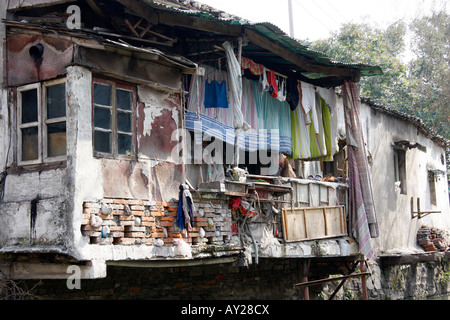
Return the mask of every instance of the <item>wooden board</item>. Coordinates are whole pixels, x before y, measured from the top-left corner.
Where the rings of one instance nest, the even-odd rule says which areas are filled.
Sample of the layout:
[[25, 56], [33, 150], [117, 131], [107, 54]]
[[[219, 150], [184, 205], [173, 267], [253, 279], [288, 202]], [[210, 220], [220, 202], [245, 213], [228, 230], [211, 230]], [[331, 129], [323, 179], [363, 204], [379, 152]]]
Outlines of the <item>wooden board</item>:
[[319, 239], [343, 236], [347, 235], [346, 220], [344, 206], [325, 206], [321, 207], [292, 208], [286, 208], [282, 210], [283, 236], [285, 241], [298, 241]]

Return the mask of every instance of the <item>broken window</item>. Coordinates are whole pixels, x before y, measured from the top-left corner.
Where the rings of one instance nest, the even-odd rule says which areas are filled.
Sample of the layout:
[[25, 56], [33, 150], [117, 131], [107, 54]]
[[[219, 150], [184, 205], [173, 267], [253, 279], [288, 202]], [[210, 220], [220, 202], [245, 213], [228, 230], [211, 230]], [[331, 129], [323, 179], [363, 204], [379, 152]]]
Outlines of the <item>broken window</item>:
[[406, 150], [395, 148], [394, 149], [394, 158], [395, 180], [395, 188], [400, 191], [400, 195], [401, 194], [407, 195], [406, 170]]
[[135, 154], [134, 131], [134, 120], [135, 90], [133, 86], [102, 79], [94, 79], [93, 88], [93, 124], [94, 129], [93, 136], [94, 152], [98, 155], [117, 157], [130, 157]]
[[60, 161], [65, 159], [66, 153], [66, 95], [65, 80], [62, 79], [43, 83], [36, 83], [18, 88], [18, 161], [20, 165], [38, 164], [43, 162]]

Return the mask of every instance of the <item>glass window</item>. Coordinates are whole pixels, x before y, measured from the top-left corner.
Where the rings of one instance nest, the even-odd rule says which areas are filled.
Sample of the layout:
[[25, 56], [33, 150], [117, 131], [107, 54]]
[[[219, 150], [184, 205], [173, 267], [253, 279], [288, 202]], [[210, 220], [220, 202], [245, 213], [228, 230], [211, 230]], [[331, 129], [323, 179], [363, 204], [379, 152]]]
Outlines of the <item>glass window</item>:
[[21, 129], [22, 143], [22, 154], [21, 161], [30, 161], [39, 159], [39, 141], [38, 126]]
[[66, 122], [60, 122], [58, 123], [47, 124], [47, 129], [48, 141], [47, 146], [47, 157], [58, 157], [66, 155]]
[[45, 114], [46, 118], [44, 122], [45, 124], [46, 141], [45, 156], [46, 159], [59, 158], [66, 156], [67, 143], [66, 139], [66, 88], [65, 83], [60, 80], [50, 82], [45, 85], [45, 102], [46, 110]]
[[18, 157], [19, 165], [39, 164], [45, 162], [65, 160], [66, 152], [66, 97], [65, 80], [61, 79], [42, 83], [38, 83], [18, 88], [18, 110], [19, 114], [18, 119], [19, 134], [18, 145]]
[[32, 90], [22, 91], [21, 94], [21, 98], [22, 106], [21, 104], [22, 112], [22, 118], [21, 120], [22, 124], [36, 122], [38, 121], [38, 89], [30, 89]]
[[40, 84], [33, 84], [22, 87], [18, 89], [18, 128], [19, 132], [18, 143], [18, 159], [20, 164], [33, 164], [41, 162], [41, 157], [40, 116], [39, 118], [40, 110]]
[[103, 155], [116, 156], [130, 156], [134, 155], [134, 121], [133, 104], [135, 93], [134, 88], [130, 86], [121, 84], [111, 81], [96, 79], [93, 86], [93, 108], [94, 138], [93, 136], [94, 151]]
[[112, 105], [111, 100], [111, 86], [109, 85], [102, 84], [98, 83], [94, 83], [94, 104], [106, 106], [110, 106]]

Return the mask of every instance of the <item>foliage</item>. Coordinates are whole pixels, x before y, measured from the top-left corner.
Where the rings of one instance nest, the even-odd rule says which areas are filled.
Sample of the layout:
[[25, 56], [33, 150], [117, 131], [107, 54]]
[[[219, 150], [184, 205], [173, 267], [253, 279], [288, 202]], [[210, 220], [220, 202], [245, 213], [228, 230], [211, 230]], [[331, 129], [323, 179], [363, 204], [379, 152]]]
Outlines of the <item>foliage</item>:
[[[361, 94], [376, 103], [384, 105], [418, 117], [444, 137], [450, 139], [449, 123], [450, 117], [450, 61], [449, 52], [450, 26], [449, 15], [442, 11], [435, 13], [429, 17], [418, 18], [408, 24], [401, 20], [395, 22], [385, 28], [374, 26], [367, 23], [349, 23], [342, 25], [338, 31], [332, 34], [330, 38], [317, 41], [311, 45], [311, 49], [323, 52], [332, 59], [346, 63], [361, 63], [380, 66], [384, 74], [380, 76], [362, 78], [359, 84]], [[414, 57], [408, 62], [404, 62], [404, 55], [408, 49], [413, 53]], [[405, 42], [408, 34], [412, 39], [410, 49]]]

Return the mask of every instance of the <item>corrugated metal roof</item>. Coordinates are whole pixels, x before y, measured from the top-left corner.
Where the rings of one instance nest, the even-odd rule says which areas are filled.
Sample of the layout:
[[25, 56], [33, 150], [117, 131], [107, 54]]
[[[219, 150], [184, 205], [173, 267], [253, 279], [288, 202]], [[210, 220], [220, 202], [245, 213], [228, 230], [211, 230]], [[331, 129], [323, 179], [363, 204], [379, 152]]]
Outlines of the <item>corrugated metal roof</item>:
[[[154, 8], [164, 9], [196, 17], [203, 20], [220, 22], [232, 25], [240, 25], [258, 32], [274, 42], [286, 48], [292, 52], [307, 58], [313, 61], [318, 65], [334, 67], [341, 67], [347, 69], [359, 70], [361, 76], [371, 76], [382, 75], [383, 73], [380, 67], [376, 66], [358, 63], [345, 63], [333, 61], [321, 52], [315, 51], [309, 49], [309, 44], [298, 40], [291, 37], [274, 24], [266, 22], [260, 23], [254, 23], [239, 17], [233, 16], [225, 12], [213, 8], [200, 2], [185, 0], [140, 0], [144, 3]], [[304, 72], [301, 74], [311, 79], [318, 79], [330, 76], [328, 74]]]

